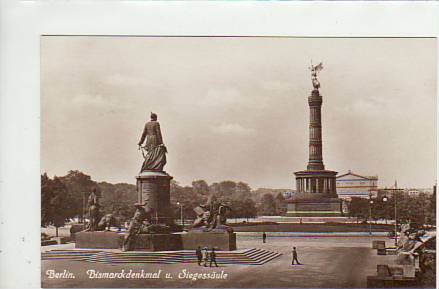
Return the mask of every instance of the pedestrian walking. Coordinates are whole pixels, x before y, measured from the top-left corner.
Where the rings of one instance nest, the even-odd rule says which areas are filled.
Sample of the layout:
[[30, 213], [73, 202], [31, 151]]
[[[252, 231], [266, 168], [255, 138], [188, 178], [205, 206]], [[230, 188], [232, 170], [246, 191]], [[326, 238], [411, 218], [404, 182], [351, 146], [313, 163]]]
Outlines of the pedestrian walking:
[[196, 250], [196, 254], [198, 262], [198, 265], [201, 266], [201, 264], [203, 256], [202, 251], [200, 246], [198, 246], [198, 248]]
[[216, 260], [216, 256], [215, 249], [213, 246], [210, 254], [210, 267], [212, 267], [212, 263], [215, 263], [215, 266], [218, 267]]
[[296, 247], [293, 247], [292, 254], [293, 259], [292, 260], [292, 264], [293, 266], [295, 261], [296, 261], [298, 265], [302, 265], [301, 264], [298, 260]]
[[207, 267], [207, 264], [209, 260], [209, 253], [207, 247], [204, 247], [203, 249], [203, 253], [204, 267]]
[[266, 240], [267, 236], [265, 232], [263, 232], [262, 239], [263, 239], [263, 243], [266, 243]]

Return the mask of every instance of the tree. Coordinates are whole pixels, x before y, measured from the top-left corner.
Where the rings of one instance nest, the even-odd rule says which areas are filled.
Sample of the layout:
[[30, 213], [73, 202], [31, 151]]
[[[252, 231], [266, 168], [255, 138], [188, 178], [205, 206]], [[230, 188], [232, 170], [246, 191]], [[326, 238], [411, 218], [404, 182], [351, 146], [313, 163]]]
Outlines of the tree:
[[369, 200], [367, 199], [359, 198], [357, 197], [353, 197], [349, 203], [348, 205], [349, 211], [349, 216], [363, 219], [367, 220], [369, 213]]
[[252, 199], [248, 198], [245, 198], [242, 203], [243, 205], [241, 210], [241, 214], [243, 218], [247, 218], [248, 221], [248, 218], [255, 218], [257, 214], [256, 204], [255, 203]]
[[[208, 197], [200, 194], [197, 194], [193, 187], [187, 186], [183, 187], [179, 185], [176, 181], [171, 181], [171, 192], [170, 190], [171, 198], [171, 202], [172, 210], [176, 219], [180, 218], [181, 206], [183, 206], [183, 213], [185, 218], [193, 219], [196, 217], [195, 213], [193, 209], [198, 206], [202, 203], [206, 201], [207, 198]], [[181, 205], [177, 205], [178, 202]]]
[[98, 186], [101, 192], [101, 196], [100, 203], [105, 213], [112, 213], [121, 222], [125, 221], [133, 216], [135, 211], [133, 204], [137, 201], [138, 197], [137, 189], [135, 185], [125, 183], [121, 183], [113, 184], [105, 182], [99, 182]]
[[282, 193], [280, 191], [276, 196], [275, 200], [276, 210], [276, 214], [278, 215], [282, 215], [286, 213], [285, 210], [286, 208], [285, 203], [285, 199]]
[[171, 181], [171, 203], [175, 218], [180, 219], [181, 205], [183, 205], [184, 218], [196, 218], [195, 213], [193, 209], [201, 204], [205, 203], [210, 195], [215, 195], [218, 200], [230, 206], [232, 210], [228, 215], [230, 217], [250, 218], [256, 216], [256, 210], [255, 203], [252, 199], [251, 189], [248, 184], [242, 182], [224, 181], [217, 183], [213, 183], [209, 186], [204, 180], [197, 180], [192, 182], [192, 186], [181, 186], [175, 181]]
[[426, 219], [426, 223], [430, 225], [435, 225], [436, 223], [436, 184], [434, 187], [433, 194], [427, 198], [427, 208]]
[[82, 216], [84, 208], [83, 209], [85, 197], [86, 199], [89, 192], [96, 188], [96, 193], [99, 197], [101, 194], [100, 190], [96, 182], [92, 180], [90, 176], [85, 174], [80, 171], [76, 170], [70, 170], [66, 176], [60, 177], [60, 179], [67, 189], [69, 197], [72, 201], [71, 205], [71, 209], [74, 216]]
[[235, 193], [239, 198], [246, 199], [251, 198], [251, 190], [250, 186], [246, 183], [242, 182], [239, 182], [236, 184]]
[[41, 177], [41, 226], [45, 226], [49, 224], [50, 224], [52, 216], [51, 217], [52, 212], [51, 210], [50, 201], [53, 196], [52, 180], [47, 176], [47, 173], [44, 173]]
[[[397, 194], [397, 201], [396, 199], [397, 207], [397, 215], [398, 223], [405, 223], [410, 222], [413, 227], [421, 226], [425, 224], [427, 220], [429, 205], [429, 198], [424, 194], [420, 194], [416, 196], [410, 196], [401, 192]], [[390, 201], [394, 202], [393, 197]]]
[[58, 236], [58, 228], [64, 225], [66, 220], [70, 217], [72, 213], [71, 206], [72, 203], [70, 199], [65, 186], [58, 177], [55, 176], [53, 180], [48, 177], [46, 173], [41, 176], [41, 198], [42, 202], [41, 205], [42, 209], [41, 214], [41, 225], [44, 226], [50, 225], [54, 225], [56, 229], [56, 236]]
[[54, 191], [54, 195], [50, 202], [53, 211], [53, 215], [52, 220], [53, 224], [56, 228], [56, 237], [58, 237], [58, 228], [64, 226], [66, 219], [70, 216], [71, 208], [69, 198], [66, 187], [64, 185], [58, 177], [54, 177], [53, 184]]
[[271, 216], [276, 214], [276, 205], [275, 200], [272, 194], [268, 193], [267, 193], [262, 196], [261, 203], [258, 209], [258, 214], [261, 215]]
[[235, 182], [231, 181], [223, 181], [219, 183], [213, 183], [210, 188], [211, 193], [215, 194], [217, 198], [229, 201], [235, 196], [237, 184]]
[[202, 195], [208, 195], [209, 193], [209, 186], [206, 181], [202, 180], [196, 180], [192, 182], [192, 187], [194, 191], [195, 194]]

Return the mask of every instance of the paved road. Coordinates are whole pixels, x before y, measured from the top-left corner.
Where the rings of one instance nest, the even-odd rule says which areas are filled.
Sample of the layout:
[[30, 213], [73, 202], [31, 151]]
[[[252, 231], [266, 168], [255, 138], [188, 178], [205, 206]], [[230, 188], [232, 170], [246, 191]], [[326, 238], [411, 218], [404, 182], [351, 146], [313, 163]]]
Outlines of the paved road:
[[[42, 261], [42, 273], [43, 287], [206, 287], [234, 287], [285, 288], [289, 287], [354, 288], [366, 287], [366, 276], [376, 274], [376, 264], [391, 263], [392, 256], [377, 256], [375, 250], [370, 249], [371, 239], [367, 237], [341, 238], [274, 238], [269, 236], [267, 244], [262, 244], [261, 240], [254, 238], [238, 238], [238, 248], [245, 248], [255, 247], [284, 253], [281, 257], [261, 266], [253, 266], [233, 265], [217, 268], [206, 268], [193, 264], [172, 264], [164, 265], [150, 264], [146, 265], [138, 264], [119, 265], [97, 264], [75, 261]], [[155, 272], [162, 270], [161, 279], [143, 279], [139, 280], [113, 279], [89, 279], [86, 272], [89, 268], [103, 272], [120, 272], [123, 268], [126, 272], [131, 269], [136, 272], [143, 270], [147, 272]], [[223, 272], [229, 275], [223, 280], [199, 280], [181, 279], [177, 277], [183, 271], [197, 273]], [[51, 269], [61, 272], [66, 269], [75, 275], [76, 279], [48, 279], [45, 272]], [[291, 249], [293, 245], [297, 247], [299, 259], [304, 265], [291, 266]], [[163, 279], [165, 273], [172, 274], [172, 279]], [[385, 238], [380, 238], [390, 245], [391, 241]]]

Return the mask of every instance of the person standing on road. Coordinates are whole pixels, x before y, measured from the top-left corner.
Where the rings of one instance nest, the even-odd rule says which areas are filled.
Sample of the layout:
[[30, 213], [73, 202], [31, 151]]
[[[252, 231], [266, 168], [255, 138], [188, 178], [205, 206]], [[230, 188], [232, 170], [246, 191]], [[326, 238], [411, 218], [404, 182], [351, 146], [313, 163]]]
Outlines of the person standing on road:
[[299, 266], [300, 265], [302, 264], [298, 261], [297, 255], [297, 252], [296, 247], [293, 247], [292, 254], [293, 259], [292, 260], [292, 265], [294, 265], [295, 260]]
[[266, 240], [267, 236], [265, 232], [263, 232], [262, 239], [263, 239], [263, 243], [266, 243]]
[[217, 268], [218, 266], [216, 260], [216, 256], [215, 249], [213, 246], [210, 254], [210, 267], [212, 267], [212, 263], [214, 263]]
[[198, 262], [198, 265], [201, 266], [202, 258], [203, 257], [201, 248], [199, 245], [198, 248], [196, 250], [196, 254]]
[[209, 260], [209, 255], [207, 247], [204, 247], [203, 250], [202, 254], [203, 252], [204, 267], [207, 267], [207, 264]]

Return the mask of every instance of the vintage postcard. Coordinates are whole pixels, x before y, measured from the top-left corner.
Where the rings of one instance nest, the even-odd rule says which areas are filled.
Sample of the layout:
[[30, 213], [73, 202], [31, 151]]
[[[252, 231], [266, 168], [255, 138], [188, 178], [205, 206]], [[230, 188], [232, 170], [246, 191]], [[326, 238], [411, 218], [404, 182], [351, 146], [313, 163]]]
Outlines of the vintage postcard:
[[41, 36], [41, 287], [48, 288], [162, 287], [167, 288], [317, 288], [436, 287], [436, 238], [437, 38], [210, 37]]

